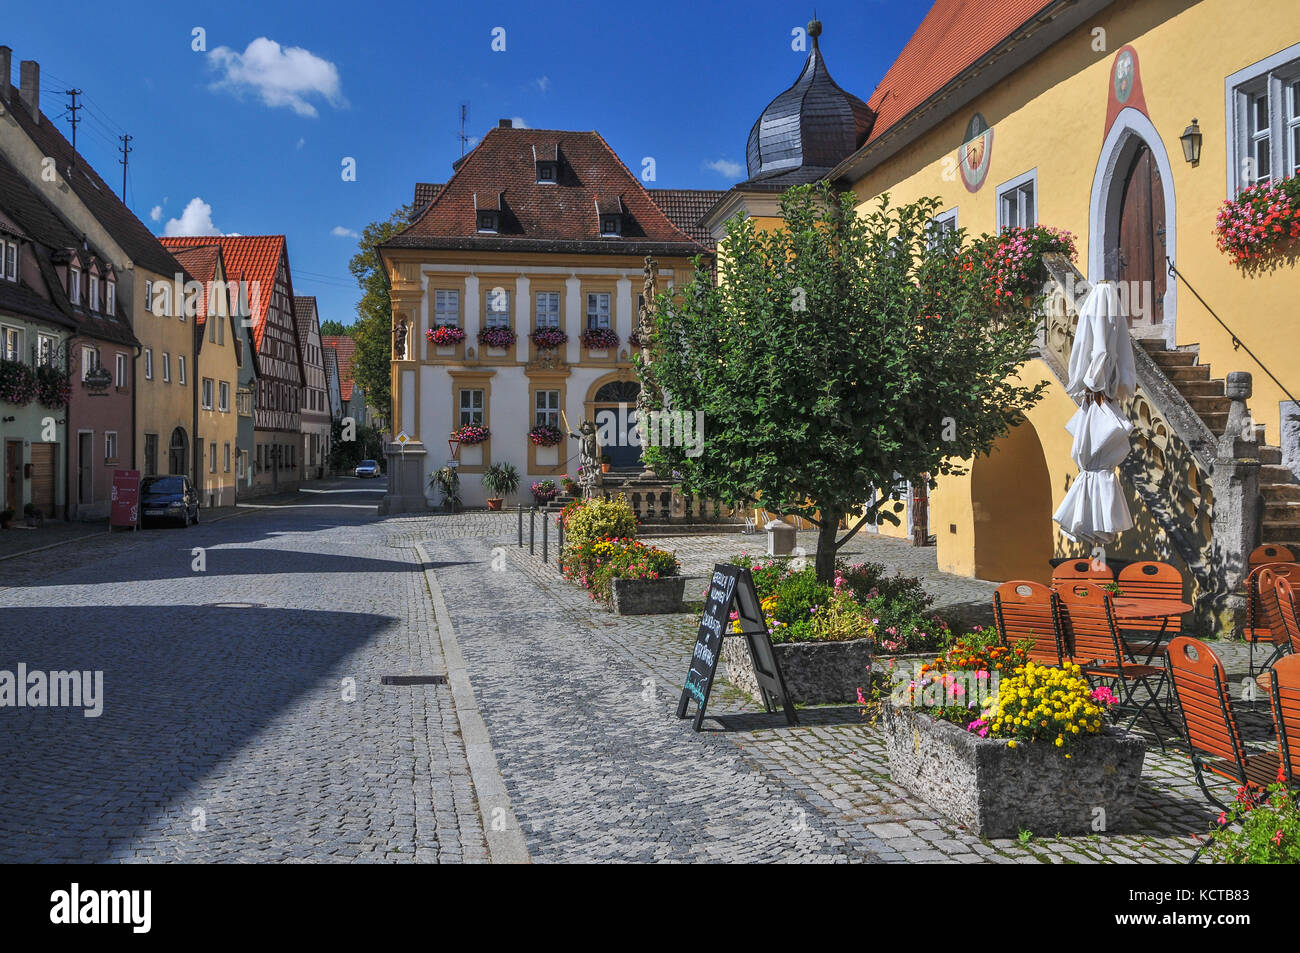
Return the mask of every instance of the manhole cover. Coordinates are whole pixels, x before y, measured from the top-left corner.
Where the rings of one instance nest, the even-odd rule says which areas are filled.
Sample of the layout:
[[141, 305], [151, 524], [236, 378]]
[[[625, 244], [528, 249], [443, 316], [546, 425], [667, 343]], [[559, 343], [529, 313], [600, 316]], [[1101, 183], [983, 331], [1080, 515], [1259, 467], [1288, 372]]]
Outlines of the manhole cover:
[[247, 602], [216, 602], [206, 604], [202, 607], [215, 608], [264, 608], [266, 604]]
[[398, 686], [421, 685], [447, 685], [447, 676], [443, 675], [421, 674], [414, 675], [386, 675], [381, 677], [381, 684]]

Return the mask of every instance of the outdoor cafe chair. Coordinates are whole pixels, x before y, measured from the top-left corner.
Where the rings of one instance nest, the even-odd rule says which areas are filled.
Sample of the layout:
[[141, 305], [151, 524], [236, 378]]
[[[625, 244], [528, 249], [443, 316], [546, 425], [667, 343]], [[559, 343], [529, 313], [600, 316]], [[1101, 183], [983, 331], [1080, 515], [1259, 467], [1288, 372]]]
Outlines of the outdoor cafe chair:
[[[1291, 636], [1280, 613], [1281, 606], [1273, 603], [1271, 595], [1267, 601], [1262, 597], [1260, 577], [1268, 571], [1271, 581], [1266, 584], [1269, 589], [1276, 593], [1276, 579], [1281, 578], [1300, 580], [1300, 564], [1288, 563], [1271, 563], [1254, 567], [1248, 576], [1245, 624], [1242, 633], [1243, 640], [1249, 645], [1249, 677], [1253, 680], [1258, 672], [1266, 671], [1278, 658], [1295, 648]], [[1261, 644], [1271, 644], [1274, 650], [1257, 670], [1255, 663], [1255, 647]]]
[[1293, 788], [1300, 780], [1300, 655], [1293, 654], [1277, 660], [1270, 672], [1270, 696], [1274, 722], [1285, 782]]
[[1058, 598], [1054, 591], [1041, 583], [1024, 580], [1013, 580], [998, 586], [993, 597], [995, 623], [1001, 644], [1009, 648], [1026, 639], [1031, 643], [1028, 652], [1030, 658], [1039, 663], [1056, 666], [1062, 663], [1062, 647]]
[[1197, 783], [1209, 801], [1222, 809], [1227, 809], [1209, 790], [1204, 775], [1206, 770], [1244, 786], [1262, 788], [1276, 781], [1280, 759], [1276, 752], [1248, 753], [1242, 741], [1230, 700], [1230, 688], [1222, 663], [1215, 652], [1203, 642], [1181, 635], [1171, 641], [1166, 650], [1166, 660], [1173, 688], [1173, 694], [1182, 716], [1184, 738], [1192, 761]]
[[1053, 587], [1059, 587], [1081, 581], [1101, 584], [1114, 582], [1114, 571], [1109, 565], [1099, 561], [1084, 558], [1064, 562], [1053, 569], [1052, 580]]
[[[1150, 599], [1181, 601], [1183, 597], [1184, 583], [1181, 572], [1173, 566], [1159, 561], [1144, 561], [1130, 564], [1121, 569], [1117, 581], [1123, 598]], [[1148, 663], [1161, 651], [1166, 636], [1181, 633], [1181, 619], [1177, 616], [1165, 616], [1158, 623], [1154, 617], [1150, 620], [1137, 620], [1122, 627], [1122, 632], [1141, 632], [1153, 636], [1143, 640], [1124, 639], [1125, 645], [1135, 657], [1143, 655]]]
[[[1118, 711], [1133, 713], [1126, 728], [1131, 729], [1139, 718], [1145, 720], [1163, 750], [1164, 742], [1152, 717], [1153, 710], [1176, 735], [1177, 731], [1158, 701], [1167, 674], [1162, 666], [1134, 663], [1128, 660], [1115, 624], [1111, 595], [1093, 583], [1079, 582], [1057, 588], [1066, 645], [1072, 648], [1071, 660], [1080, 667], [1093, 685], [1106, 684], [1112, 687], [1118, 699]], [[1148, 697], [1143, 701], [1138, 698], [1138, 689], [1144, 689]]]
[[1263, 544], [1253, 550], [1248, 559], [1248, 568], [1252, 570], [1259, 566], [1271, 563], [1296, 563], [1297, 559], [1293, 552], [1288, 547], [1275, 544]]

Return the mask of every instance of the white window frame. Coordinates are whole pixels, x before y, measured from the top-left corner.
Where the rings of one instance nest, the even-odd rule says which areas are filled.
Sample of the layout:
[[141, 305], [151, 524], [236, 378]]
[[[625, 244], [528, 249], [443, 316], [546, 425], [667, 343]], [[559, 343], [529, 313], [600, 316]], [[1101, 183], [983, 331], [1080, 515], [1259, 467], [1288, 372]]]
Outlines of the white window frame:
[[116, 283], [113, 279], [106, 282], [106, 313], [110, 316], [115, 316], [116, 312]]
[[485, 297], [485, 328], [508, 328], [512, 327], [511, 316], [511, 304], [512, 290], [503, 287], [499, 289], [504, 296], [504, 310], [492, 307], [501, 303], [501, 299], [496, 286], [487, 290]]
[[8, 361], [22, 361], [23, 357], [22, 340], [23, 335], [21, 328], [7, 325], [0, 328], [0, 357]]
[[163, 352], [162, 357], [162, 380], [165, 382], [170, 382], [171, 378], [170, 373], [170, 356], [168, 352]]
[[930, 223], [932, 229], [931, 246], [937, 245], [944, 234], [950, 231], [955, 232], [959, 226], [958, 221], [958, 209], [955, 205], [952, 209], [935, 214]]
[[0, 252], [3, 252], [3, 260], [0, 260], [0, 276], [11, 282], [18, 282], [18, 265], [19, 245], [15, 242], [0, 242]]
[[231, 445], [229, 442], [225, 442], [223, 446], [223, 472], [229, 473], [231, 469]]
[[485, 426], [485, 390], [481, 388], [460, 388], [459, 393], [459, 426], [473, 425], [478, 426]]
[[215, 441], [209, 443], [209, 473], [217, 473], [217, 445]]
[[[597, 328], [609, 328], [611, 319], [612, 295], [607, 292], [587, 292], [586, 297], [585, 320], [584, 328], [588, 329]], [[593, 298], [597, 308], [593, 311]], [[591, 323], [594, 315], [596, 323]], [[601, 299], [604, 299], [602, 311]]]
[[98, 367], [99, 363], [99, 353], [94, 347], [82, 345], [82, 350], [81, 369], [81, 379], [84, 381], [92, 370]]
[[[1252, 181], [1278, 181], [1290, 174], [1295, 174], [1300, 162], [1300, 143], [1296, 139], [1300, 132], [1300, 104], [1290, 99], [1300, 94], [1291, 92], [1288, 86], [1300, 79], [1300, 42], [1226, 77], [1225, 83], [1225, 118], [1227, 158], [1226, 195], [1233, 199]], [[1251, 96], [1266, 96], [1268, 107], [1269, 176], [1260, 175], [1258, 167], [1252, 169], [1249, 164], [1255, 144], [1266, 138], [1262, 134], [1252, 135], [1249, 110]]]
[[535, 392], [534, 405], [534, 427], [546, 424], [559, 428], [560, 424], [560, 408], [561, 392], [557, 389], [540, 389]]
[[105, 431], [104, 436], [105, 445], [104, 455], [104, 461], [118, 460], [117, 431]]
[[202, 409], [211, 411], [213, 407], [215, 384], [214, 380], [210, 378], [202, 378], [201, 383], [201, 405]]
[[115, 386], [119, 388], [126, 388], [128, 385], [128, 357], [126, 353], [122, 352], [117, 352], [115, 356]]
[[37, 366], [53, 366], [55, 357], [58, 347], [58, 337], [51, 335], [38, 333], [37, 339], [36, 362]]
[[88, 305], [91, 311], [99, 311], [99, 291], [100, 279], [98, 275], [93, 273], [89, 275], [89, 297]]
[[459, 326], [460, 318], [460, 291], [456, 289], [434, 289], [434, 328], [445, 326]]
[[[1037, 169], [1034, 168], [1005, 182], [995, 190], [998, 232], [1010, 226], [1027, 227], [1037, 224], [1039, 220], [1040, 197], [1037, 185]], [[1004, 200], [1014, 193], [1017, 201], [1016, 221], [1008, 221]], [[1030, 192], [1033, 203], [1033, 213], [1030, 217], [1023, 214], [1025, 192]]]
[[178, 384], [182, 385], [186, 384], [186, 374], [185, 355], [177, 355], [178, 367]]
[[[534, 327], [538, 329], [545, 328], [559, 329], [561, 322], [562, 296], [560, 292], [554, 291], [538, 291], [535, 296], [535, 310]], [[548, 307], [544, 310], [540, 305], [544, 295], [547, 299]], [[542, 324], [543, 315], [548, 317], [548, 323]], [[554, 305], [553, 309], [548, 306], [553, 300]], [[549, 322], [549, 318], [553, 318], [553, 323]]]
[[69, 281], [69, 296], [71, 304], [76, 305], [80, 305], [81, 301], [81, 289], [80, 285], [81, 277], [81, 270], [75, 267], [71, 267], [69, 272], [70, 276]]
[[146, 380], [153, 380], [154, 373], [153, 356], [153, 352], [152, 348], [146, 347], [143, 352], [144, 353], [145, 375]]
[[228, 382], [220, 381], [218, 387], [218, 405], [217, 409], [221, 412], [229, 413], [230, 407], [229, 402], [230, 386]]

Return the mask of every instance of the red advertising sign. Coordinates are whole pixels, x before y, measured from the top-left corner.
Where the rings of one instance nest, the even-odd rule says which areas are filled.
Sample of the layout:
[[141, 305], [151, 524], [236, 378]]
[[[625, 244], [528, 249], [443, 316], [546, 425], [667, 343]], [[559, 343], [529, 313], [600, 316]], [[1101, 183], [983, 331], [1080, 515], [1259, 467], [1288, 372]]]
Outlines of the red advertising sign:
[[124, 526], [137, 527], [139, 520], [139, 496], [140, 472], [133, 470], [114, 470], [112, 486], [110, 526]]

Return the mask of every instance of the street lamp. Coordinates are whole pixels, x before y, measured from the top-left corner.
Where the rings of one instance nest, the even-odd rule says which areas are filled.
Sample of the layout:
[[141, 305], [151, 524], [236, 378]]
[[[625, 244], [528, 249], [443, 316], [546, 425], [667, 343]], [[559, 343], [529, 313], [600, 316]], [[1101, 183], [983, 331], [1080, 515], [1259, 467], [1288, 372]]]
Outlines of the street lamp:
[[1186, 161], [1192, 164], [1199, 163], [1203, 138], [1197, 119], [1193, 118], [1192, 122], [1180, 137]]

